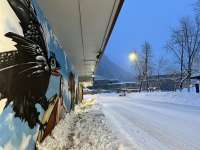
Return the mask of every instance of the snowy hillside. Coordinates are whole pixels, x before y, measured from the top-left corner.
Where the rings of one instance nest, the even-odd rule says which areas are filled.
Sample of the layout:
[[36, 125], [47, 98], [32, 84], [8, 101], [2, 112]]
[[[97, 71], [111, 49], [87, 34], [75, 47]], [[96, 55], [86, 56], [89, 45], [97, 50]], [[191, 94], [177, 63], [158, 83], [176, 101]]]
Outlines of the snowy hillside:
[[134, 74], [132, 73], [127, 72], [127, 71], [122, 68], [121, 68], [116, 64], [114, 64], [111, 60], [110, 61], [108, 57], [104, 55], [101, 59], [99, 65], [97, 66], [96, 75], [102, 76], [103, 77], [107, 79], [117, 79], [121, 81], [134, 81], [135, 79]]

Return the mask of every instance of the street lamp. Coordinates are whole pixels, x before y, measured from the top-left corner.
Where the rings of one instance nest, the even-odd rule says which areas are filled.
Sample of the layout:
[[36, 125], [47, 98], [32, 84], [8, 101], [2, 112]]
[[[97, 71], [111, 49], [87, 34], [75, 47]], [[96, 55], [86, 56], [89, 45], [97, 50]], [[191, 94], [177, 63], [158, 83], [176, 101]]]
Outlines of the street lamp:
[[136, 52], [131, 52], [129, 55], [129, 60], [132, 62], [137, 62], [138, 58], [138, 56]]

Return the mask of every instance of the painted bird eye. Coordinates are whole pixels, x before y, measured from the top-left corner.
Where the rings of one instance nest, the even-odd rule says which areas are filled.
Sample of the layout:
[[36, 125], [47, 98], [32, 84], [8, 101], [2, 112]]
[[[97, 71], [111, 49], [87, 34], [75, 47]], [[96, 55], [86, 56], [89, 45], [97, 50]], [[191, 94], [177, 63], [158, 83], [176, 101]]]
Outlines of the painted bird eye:
[[51, 68], [54, 69], [56, 68], [56, 60], [55, 59], [51, 59]]

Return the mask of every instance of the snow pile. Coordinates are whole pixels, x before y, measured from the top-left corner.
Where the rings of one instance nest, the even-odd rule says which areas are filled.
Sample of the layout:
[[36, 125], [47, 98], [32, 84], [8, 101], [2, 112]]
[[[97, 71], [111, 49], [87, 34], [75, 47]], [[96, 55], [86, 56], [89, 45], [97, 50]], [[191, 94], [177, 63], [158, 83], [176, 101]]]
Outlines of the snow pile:
[[134, 100], [135, 99], [140, 99], [154, 101], [160, 102], [164, 102], [168, 103], [177, 104], [193, 106], [200, 106], [200, 94], [195, 93], [183, 92], [157, 92], [147, 93], [144, 92], [140, 93], [133, 93], [127, 96], [130, 97]]
[[189, 106], [193, 106], [200, 107], [200, 94], [192, 92], [188, 92], [184, 91], [185, 92], [151, 92], [131, 93], [124, 97], [119, 97], [119, 94], [114, 93], [104, 94], [98, 94], [97, 97], [98, 101], [100, 101], [104, 102], [106, 99], [106, 103], [109, 97], [109, 101], [125, 100], [125, 101], [129, 100], [134, 101], [134, 100], [151, 101], [165, 103], [176, 104]]
[[52, 132], [51, 136], [47, 137], [44, 141], [43, 143], [37, 145], [38, 149], [41, 150], [55, 150], [59, 149], [80, 150], [112, 150], [121, 149], [121, 145], [119, 143], [118, 138], [114, 136], [113, 131], [112, 133], [111, 128], [100, 108], [100, 106], [96, 105], [91, 108], [80, 106], [77, 107], [75, 112], [71, 112], [70, 114], [66, 114], [66, 115], [63, 120], [62, 119]]

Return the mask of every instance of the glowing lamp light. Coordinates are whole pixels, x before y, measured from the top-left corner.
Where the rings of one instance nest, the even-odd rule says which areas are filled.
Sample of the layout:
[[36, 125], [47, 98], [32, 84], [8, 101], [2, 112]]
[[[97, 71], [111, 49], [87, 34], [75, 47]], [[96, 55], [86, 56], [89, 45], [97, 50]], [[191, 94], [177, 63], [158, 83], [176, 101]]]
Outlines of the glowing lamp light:
[[138, 55], [134, 52], [133, 52], [129, 54], [129, 60], [132, 62], [136, 62], [138, 59]]

